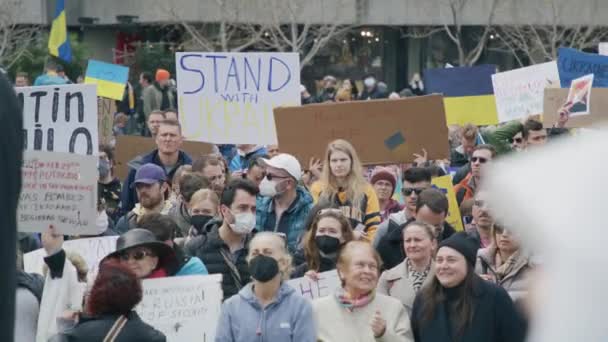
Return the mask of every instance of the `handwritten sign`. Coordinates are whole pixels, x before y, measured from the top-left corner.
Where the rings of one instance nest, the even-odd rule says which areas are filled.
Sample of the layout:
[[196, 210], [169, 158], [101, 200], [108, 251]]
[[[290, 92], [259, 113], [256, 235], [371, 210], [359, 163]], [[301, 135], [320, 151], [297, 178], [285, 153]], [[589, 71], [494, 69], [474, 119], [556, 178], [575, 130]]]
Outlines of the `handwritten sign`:
[[599, 54], [604, 56], [608, 56], [608, 42], [600, 42], [598, 46], [598, 52]]
[[180, 110], [180, 119], [186, 139], [221, 144], [231, 143], [264, 144], [277, 144], [277, 139], [273, 111], [275, 107], [300, 105], [300, 78], [299, 55], [294, 53], [197, 53], [176, 53], [178, 96], [178, 103]]
[[98, 97], [98, 118], [99, 136], [99, 140], [100, 144], [109, 144], [112, 142], [113, 136], [114, 114], [116, 113], [116, 104], [114, 100]]
[[336, 288], [340, 286], [340, 280], [336, 270], [329, 271], [320, 273], [318, 281], [315, 281], [308, 277], [305, 277], [293, 279], [286, 283], [292, 287], [305, 298], [312, 300], [333, 294]]
[[97, 181], [98, 177], [97, 164], [97, 157], [55, 152], [25, 151], [22, 169], [22, 188], [18, 208], [18, 230], [24, 232], [41, 232], [45, 230], [52, 224], [62, 233], [66, 235], [91, 235], [99, 233], [96, 226], [97, 208]]
[[197, 341], [214, 341], [217, 322], [219, 321], [222, 296], [221, 281], [221, 275], [216, 274], [205, 276], [187, 276], [144, 280], [142, 284], [143, 288], [143, 299], [136, 309], [141, 319], [166, 335], [168, 342]]
[[[73, 252], [78, 254], [83, 257], [88, 267], [87, 279], [89, 283], [93, 282], [97, 275], [99, 267], [99, 262], [107, 255], [115, 251], [116, 247], [116, 241], [119, 236], [109, 236], [103, 237], [69, 240], [64, 242], [63, 249], [67, 252]], [[24, 268], [25, 272], [43, 274], [44, 260], [42, 259], [48, 255], [43, 248], [24, 254]]]
[[95, 85], [59, 85], [57, 86], [23, 87], [15, 88], [19, 100], [23, 109], [24, 133], [24, 149], [28, 150], [64, 152], [91, 155], [98, 153], [97, 99]]
[[608, 87], [608, 56], [604, 56], [596, 54], [585, 53], [571, 48], [560, 48], [558, 52], [558, 66], [560, 79], [562, 88], [569, 88], [574, 79], [590, 74], [594, 74], [593, 88], [599, 88]]
[[443, 192], [446, 196], [448, 200], [449, 205], [448, 214], [446, 218], [446, 222], [447, 222], [458, 231], [463, 231], [464, 229], [459, 207], [453, 185], [452, 184], [452, 178], [449, 174], [445, 176], [432, 178], [433, 187]]
[[89, 60], [85, 78], [85, 84], [97, 84], [97, 92], [98, 96], [116, 100], [122, 100], [124, 93], [126, 84], [128, 80], [129, 68], [124, 66], [93, 60]]
[[[592, 88], [593, 97], [589, 99], [590, 101], [590, 111], [589, 115], [571, 116], [566, 124], [566, 128], [580, 128], [584, 127], [589, 128], [596, 126], [603, 125], [608, 121], [608, 113], [603, 109], [608, 107], [608, 88]], [[568, 100], [569, 89], [560, 88], [556, 89], [545, 89], [544, 104], [543, 124], [545, 128], [550, 128], [556, 123], [559, 118], [559, 111]]]
[[492, 75], [492, 80], [499, 122], [506, 122], [527, 117], [527, 116], [541, 114], [543, 111], [543, 101], [544, 89], [547, 87], [559, 87], [559, 76], [557, 63], [554, 61]]

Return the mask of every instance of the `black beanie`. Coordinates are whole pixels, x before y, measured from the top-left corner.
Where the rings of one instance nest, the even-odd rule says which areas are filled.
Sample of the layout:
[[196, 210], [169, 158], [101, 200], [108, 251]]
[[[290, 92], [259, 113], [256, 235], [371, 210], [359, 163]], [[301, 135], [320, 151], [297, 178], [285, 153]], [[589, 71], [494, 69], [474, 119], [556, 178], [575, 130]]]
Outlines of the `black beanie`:
[[477, 254], [479, 247], [479, 243], [475, 239], [471, 237], [465, 232], [459, 232], [454, 234], [447, 239], [442, 241], [439, 246], [439, 248], [444, 247], [449, 247], [457, 251], [462, 254], [470, 265], [474, 267], [476, 262]]

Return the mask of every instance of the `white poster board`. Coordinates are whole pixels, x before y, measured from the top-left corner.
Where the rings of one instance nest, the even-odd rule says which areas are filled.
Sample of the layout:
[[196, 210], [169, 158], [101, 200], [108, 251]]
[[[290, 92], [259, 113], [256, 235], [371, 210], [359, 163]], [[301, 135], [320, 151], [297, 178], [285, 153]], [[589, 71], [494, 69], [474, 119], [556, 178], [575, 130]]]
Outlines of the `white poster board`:
[[43, 232], [52, 224], [61, 233], [67, 235], [94, 235], [99, 233], [96, 226], [97, 210], [97, 183], [98, 177], [97, 164], [98, 158], [94, 156], [86, 156], [77, 154], [26, 150], [23, 157], [22, 174], [22, 189], [18, 206], [17, 218], [18, 230], [22, 232]]
[[178, 102], [183, 133], [187, 139], [218, 144], [277, 144], [277, 138], [273, 113], [273, 108], [281, 106], [300, 106], [300, 78], [299, 55], [295, 53], [242, 53], [184, 52], [176, 54]]
[[340, 287], [340, 280], [336, 270], [330, 271], [319, 273], [319, 279], [316, 281], [306, 276], [290, 280], [286, 282], [305, 298], [312, 300], [334, 294], [336, 288]]
[[599, 42], [598, 51], [599, 55], [601, 55], [608, 56], [608, 42], [601, 42], [600, 44]]
[[220, 315], [221, 303], [223, 296], [221, 286], [222, 275], [218, 274], [213, 275], [172, 277], [146, 280], [142, 281], [143, 289], [143, 298], [136, 310], [142, 320], [165, 334], [167, 338], [167, 342], [214, 341], [216, 328]]
[[33, 87], [19, 87], [15, 88], [23, 110], [23, 121], [25, 137], [24, 150], [34, 150], [66, 152], [89, 155], [98, 155], [98, 127], [96, 85], [79, 84], [75, 85], [41, 86]]
[[[66, 252], [73, 252], [78, 254], [83, 257], [87, 265], [88, 269], [87, 279], [88, 283], [92, 283], [97, 275], [99, 267], [99, 262], [107, 255], [115, 251], [116, 247], [116, 241], [119, 236], [106, 236], [108, 237], [88, 238], [64, 241], [63, 248]], [[43, 274], [44, 260], [42, 259], [48, 255], [45, 250], [43, 248], [24, 254], [24, 271], [28, 273], [34, 273]]]
[[557, 62], [550, 62], [500, 73], [492, 74], [492, 80], [499, 122], [506, 122], [524, 118], [530, 115], [543, 114], [544, 89], [548, 87], [559, 87], [560, 83]]

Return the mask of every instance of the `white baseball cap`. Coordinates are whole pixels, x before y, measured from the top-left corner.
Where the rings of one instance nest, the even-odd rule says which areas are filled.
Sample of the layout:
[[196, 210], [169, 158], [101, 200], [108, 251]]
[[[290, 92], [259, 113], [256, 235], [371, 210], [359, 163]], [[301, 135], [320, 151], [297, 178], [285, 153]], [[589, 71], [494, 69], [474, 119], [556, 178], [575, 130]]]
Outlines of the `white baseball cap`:
[[262, 159], [262, 162], [264, 165], [284, 170], [297, 180], [298, 182], [301, 178], [301, 167], [299, 161], [293, 156], [289, 154], [282, 153], [270, 159]]

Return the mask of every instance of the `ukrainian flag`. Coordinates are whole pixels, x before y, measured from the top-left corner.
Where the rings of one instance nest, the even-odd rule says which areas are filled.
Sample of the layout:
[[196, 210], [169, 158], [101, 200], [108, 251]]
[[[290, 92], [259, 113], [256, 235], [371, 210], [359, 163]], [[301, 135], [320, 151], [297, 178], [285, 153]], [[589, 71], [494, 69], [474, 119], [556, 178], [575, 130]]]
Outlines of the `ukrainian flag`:
[[72, 54], [67, 31], [67, 26], [65, 10], [65, 4], [64, 0], [56, 0], [56, 5], [54, 18], [51, 29], [48, 46], [50, 54], [70, 63], [72, 58]]
[[496, 71], [496, 65], [479, 65], [481, 66], [430, 69], [426, 70], [424, 74], [425, 85], [427, 93], [443, 93], [444, 97], [444, 103], [446, 114], [446, 121], [448, 125], [454, 124], [463, 125], [469, 123], [477, 125], [490, 125], [498, 123], [498, 117], [492, 83], [491, 77]]

